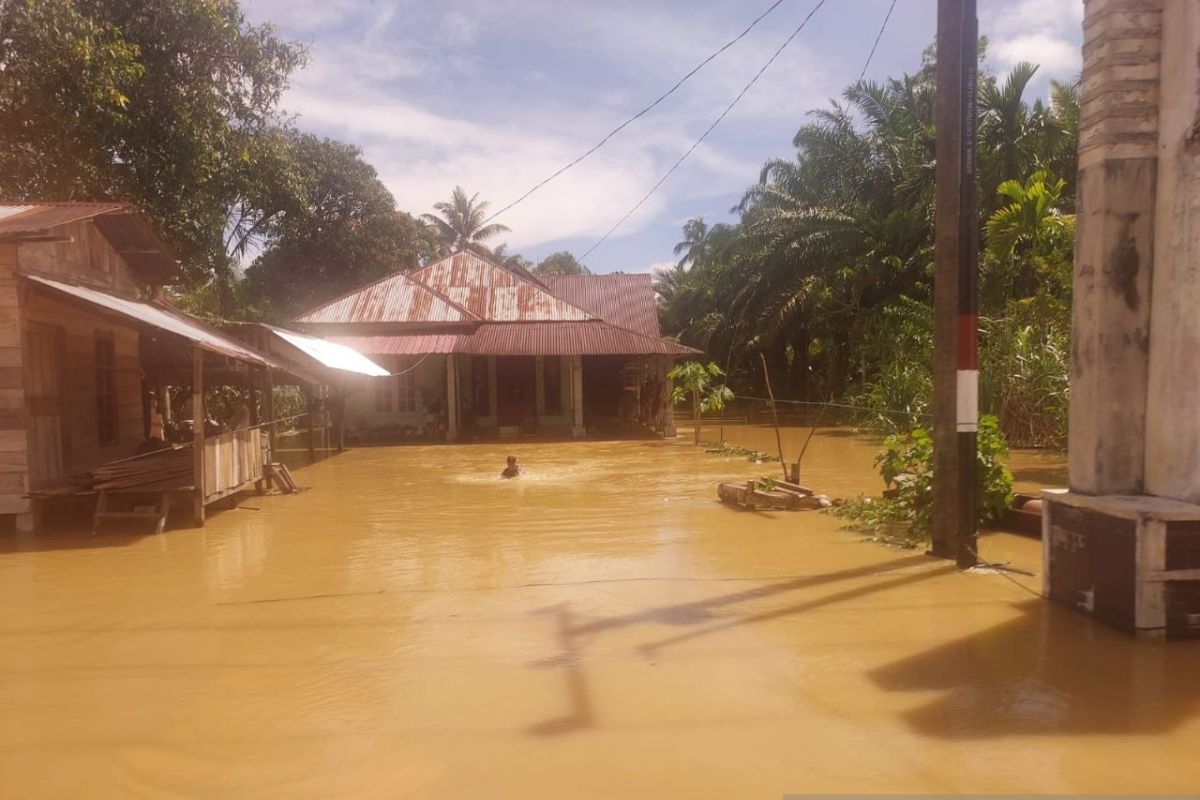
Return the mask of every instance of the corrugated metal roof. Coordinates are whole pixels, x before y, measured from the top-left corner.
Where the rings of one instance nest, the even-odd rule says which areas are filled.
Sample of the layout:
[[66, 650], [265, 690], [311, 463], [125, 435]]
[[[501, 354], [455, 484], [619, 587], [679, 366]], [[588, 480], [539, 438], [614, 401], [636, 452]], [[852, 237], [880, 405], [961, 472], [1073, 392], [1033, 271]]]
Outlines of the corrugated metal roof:
[[137, 274], [147, 281], [167, 283], [178, 279], [180, 272], [177, 261], [150, 224], [126, 203], [116, 202], [72, 202], [68, 203], [39, 203], [20, 205], [0, 205], [0, 238], [18, 239], [48, 235], [54, 227], [91, 219], [99, 231]]
[[414, 334], [366, 336], [329, 336], [329, 340], [351, 347], [359, 352], [374, 356], [388, 356], [463, 353], [463, 342], [470, 334]]
[[582, 321], [592, 317], [587, 312], [550, 293], [536, 283], [492, 263], [472, 252], [459, 252], [412, 273], [412, 277], [485, 321], [506, 322]]
[[449, 301], [434, 291], [402, 273], [395, 273], [326, 303], [296, 318], [295, 322], [321, 324], [376, 324], [380, 323], [447, 324], [478, 321], [478, 317]]
[[258, 365], [288, 371], [288, 367], [248, 348], [218, 332], [199, 320], [172, 309], [148, 303], [126, 299], [93, 289], [68, 284], [38, 276], [26, 275], [25, 279], [123, 316], [142, 326], [148, 326], [185, 339], [206, 350]]
[[607, 274], [603, 275], [558, 275], [544, 276], [543, 281], [555, 295], [607, 322], [643, 335], [657, 338], [661, 335], [652, 278], [650, 274]]
[[351, 347], [328, 340], [318, 338], [271, 326], [263, 326], [285, 341], [326, 367], [376, 377], [388, 376], [390, 372]]
[[0, 204], [0, 236], [13, 236], [45, 234], [49, 229], [55, 226], [92, 218], [98, 215], [118, 211], [128, 211], [130, 207], [126, 203], [112, 202], [93, 203], [81, 202], [57, 203]]
[[656, 355], [687, 356], [701, 351], [658, 338], [645, 336], [598, 320], [579, 322], [515, 323], [486, 323], [470, 334], [404, 334], [385, 336], [334, 336], [329, 339], [373, 355], [415, 355], [427, 353], [455, 353], [477, 355]]

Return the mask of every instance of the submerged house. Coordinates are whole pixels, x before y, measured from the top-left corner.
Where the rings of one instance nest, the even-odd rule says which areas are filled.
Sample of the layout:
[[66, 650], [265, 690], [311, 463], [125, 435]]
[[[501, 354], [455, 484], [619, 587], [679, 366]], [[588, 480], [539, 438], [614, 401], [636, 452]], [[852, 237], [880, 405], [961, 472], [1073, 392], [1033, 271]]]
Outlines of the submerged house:
[[503, 436], [537, 434], [581, 436], [588, 432], [674, 431], [666, 374], [674, 360], [700, 352], [661, 337], [650, 274], [626, 274], [541, 277], [500, 266], [472, 252], [459, 252], [413, 272], [392, 274], [319, 306], [294, 320], [297, 326], [365, 354], [392, 372], [388, 378], [363, 379], [346, 395], [345, 424], [350, 435], [360, 438], [418, 436], [454, 440], [462, 436]]
[[[259, 343], [241, 341], [172, 307], [163, 297], [163, 288], [181, 278], [177, 262], [146, 221], [124, 203], [0, 204], [0, 516], [15, 515], [19, 529], [34, 527], [34, 515], [58, 500], [82, 495], [96, 498], [97, 518], [140, 516], [133, 494], [152, 489], [161, 499], [155, 511], [160, 531], [173, 495], [184, 495], [198, 522], [203, 522], [205, 505], [253, 486], [262, 478], [269, 436], [260, 424], [274, 418], [270, 409], [273, 383], [300, 385], [309, 397], [322, 397], [333, 382], [331, 367], [376, 376], [387, 371], [342, 348], [330, 348], [285, 330], [263, 331]], [[252, 405], [247, 422], [213, 428], [203, 397], [206, 386], [236, 386]], [[187, 391], [175, 394], [182, 419], [171, 421], [171, 388]], [[308, 415], [311, 444], [315, 415]]]

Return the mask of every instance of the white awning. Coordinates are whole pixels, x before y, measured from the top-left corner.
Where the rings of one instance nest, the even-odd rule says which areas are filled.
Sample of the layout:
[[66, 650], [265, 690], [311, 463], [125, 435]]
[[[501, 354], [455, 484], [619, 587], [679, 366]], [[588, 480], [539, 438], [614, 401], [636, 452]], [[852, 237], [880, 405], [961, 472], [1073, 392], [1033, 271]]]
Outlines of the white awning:
[[300, 350], [326, 367], [374, 377], [389, 376], [389, 371], [349, 346], [319, 338], [271, 326], [264, 326], [288, 343]]

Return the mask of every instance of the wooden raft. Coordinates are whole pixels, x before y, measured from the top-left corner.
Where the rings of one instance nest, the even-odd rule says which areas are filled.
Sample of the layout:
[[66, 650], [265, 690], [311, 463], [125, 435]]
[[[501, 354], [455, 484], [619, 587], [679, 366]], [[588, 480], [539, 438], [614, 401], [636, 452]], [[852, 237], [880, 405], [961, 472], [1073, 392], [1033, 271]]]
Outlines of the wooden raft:
[[758, 481], [751, 480], [744, 483], [724, 482], [718, 484], [718, 498], [724, 502], [745, 510], [787, 510], [792, 511], [818, 509], [826, 505], [813, 495], [813, 490], [798, 484], [784, 481], [774, 481], [772, 490], [765, 490], [758, 487]]

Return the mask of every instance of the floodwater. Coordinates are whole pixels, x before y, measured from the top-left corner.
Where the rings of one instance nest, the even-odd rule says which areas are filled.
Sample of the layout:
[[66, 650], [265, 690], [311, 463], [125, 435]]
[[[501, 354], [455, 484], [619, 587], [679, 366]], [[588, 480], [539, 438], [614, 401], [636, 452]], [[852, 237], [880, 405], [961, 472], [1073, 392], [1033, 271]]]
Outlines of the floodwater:
[[[0, 540], [0, 797], [443, 798], [777, 798], [788, 792], [1190, 792], [1200, 785], [1200, 643], [1139, 642], [1033, 597], [1038, 578], [957, 572], [946, 562], [865, 541], [822, 513], [739, 513], [713, 501], [716, 480], [750, 478], [778, 468], [703, 453], [680, 441], [361, 448], [296, 472], [309, 490], [297, 496], [249, 497], [240, 509], [215, 514], [204, 529], [174, 529], [161, 536], [56, 534]], [[806, 454], [804, 480], [831, 495], [878, 491], [871, 441], [823, 430]], [[1037, 572], [1038, 542], [998, 532], [983, 538], [983, 554]], [[496, 478], [509, 451], [521, 457], [529, 474], [516, 482]], [[787, 431], [791, 458], [805, 433]]]

